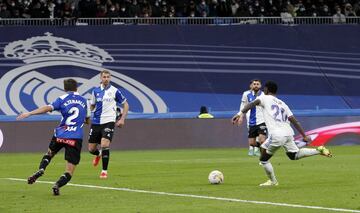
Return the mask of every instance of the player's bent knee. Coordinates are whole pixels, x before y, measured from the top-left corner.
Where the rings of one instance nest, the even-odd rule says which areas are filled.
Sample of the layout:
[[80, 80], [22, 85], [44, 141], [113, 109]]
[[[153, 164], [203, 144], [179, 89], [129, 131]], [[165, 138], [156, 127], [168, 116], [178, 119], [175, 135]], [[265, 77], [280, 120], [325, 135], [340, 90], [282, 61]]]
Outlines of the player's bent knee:
[[89, 149], [89, 153], [95, 155], [96, 155], [96, 150], [94, 149], [95, 150]]
[[269, 154], [266, 149], [261, 148], [261, 154], [259, 158], [260, 161], [268, 161], [272, 156], [272, 154]]
[[88, 147], [88, 151], [91, 153], [95, 152], [97, 150], [96, 146], [89, 145]]
[[265, 155], [262, 154], [259, 159], [261, 162], [265, 162], [269, 160], [271, 156]]
[[45, 154], [51, 158], [55, 156], [56, 154], [57, 153], [49, 149], [47, 153]]
[[289, 159], [292, 160], [297, 160], [296, 155], [296, 153], [292, 152], [288, 152], [286, 153]]

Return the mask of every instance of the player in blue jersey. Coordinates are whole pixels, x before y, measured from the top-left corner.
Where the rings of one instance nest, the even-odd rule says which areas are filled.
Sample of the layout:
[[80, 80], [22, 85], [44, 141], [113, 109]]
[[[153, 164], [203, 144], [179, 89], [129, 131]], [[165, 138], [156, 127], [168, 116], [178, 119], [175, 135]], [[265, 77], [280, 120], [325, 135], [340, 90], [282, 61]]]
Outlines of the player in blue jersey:
[[[259, 148], [260, 144], [264, 143], [266, 139], [267, 130], [263, 116], [262, 109], [258, 106], [253, 108], [246, 114], [248, 131], [248, 137], [249, 149], [248, 156], [260, 156], [260, 150]], [[240, 108], [240, 112], [245, 105], [253, 101], [259, 96], [263, 95], [263, 92], [259, 89], [261, 89], [261, 81], [258, 79], [253, 79], [250, 83], [250, 90], [243, 92]], [[237, 115], [233, 116], [233, 122], [234, 120]], [[255, 140], [258, 138], [258, 141]]]
[[37, 114], [41, 114], [53, 111], [60, 111], [62, 118], [60, 125], [56, 127], [47, 152], [43, 157], [40, 163], [38, 171], [28, 178], [28, 184], [33, 184], [37, 179], [43, 175], [52, 158], [63, 148], [65, 148], [65, 159], [67, 162], [65, 172], [54, 185], [52, 189], [55, 196], [60, 194], [59, 188], [67, 184], [72, 177], [76, 166], [80, 160], [80, 154], [82, 145], [83, 131], [83, 126], [85, 122], [88, 122], [90, 115], [90, 109], [87, 104], [87, 100], [77, 93], [77, 82], [72, 79], [64, 80], [64, 89], [67, 93], [56, 99], [53, 103], [39, 108], [30, 112], [20, 114], [17, 118], [17, 121]]
[[[113, 136], [114, 130], [115, 125], [119, 127], [123, 127], [125, 123], [125, 119], [129, 110], [129, 106], [126, 99], [120, 90], [110, 84], [111, 75], [109, 71], [105, 70], [100, 72], [101, 84], [99, 87], [94, 88], [90, 102], [91, 106], [91, 110], [94, 110], [94, 114], [92, 119], [92, 123], [89, 135], [90, 135], [89, 140], [88, 148], [90, 153], [94, 155], [93, 165], [97, 166], [101, 158], [102, 160], [102, 170], [100, 174], [100, 179], [106, 179], [108, 176], [108, 168], [110, 153], [110, 144]], [[122, 114], [118, 120], [117, 117], [117, 105], [122, 105], [123, 109]], [[98, 144], [100, 144], [100, 151], [98, 148]]]

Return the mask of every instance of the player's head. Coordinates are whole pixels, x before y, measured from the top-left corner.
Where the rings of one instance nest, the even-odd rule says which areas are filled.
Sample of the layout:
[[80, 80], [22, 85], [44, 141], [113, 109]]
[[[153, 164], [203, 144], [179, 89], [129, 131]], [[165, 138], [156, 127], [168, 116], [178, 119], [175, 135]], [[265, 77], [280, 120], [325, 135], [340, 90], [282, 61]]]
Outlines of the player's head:
[[276, 83], [272, 81], [267, 81], [265, 84], [264, 89], [264, 93], [267, 94], [271, 93], [272, 94], [276, 94], [277, 92], [277, 90], [278, 88]]
[[258, 92], [261, 88], [261, 80], [259, 79], [254, 79], [250, 81], [250, 89], [256, 92]]
[[77, 92], [77, 81], [73, 79], [68, 79], [64, 80], [64, 89], [66, 92], [71, 91], [75, 92], [76, 90]]
[[105, 86], [109, 85], [110, 83], [111, 75], [109, 71], [108, 70], [104, 70], [100, 72], [101, 83]]

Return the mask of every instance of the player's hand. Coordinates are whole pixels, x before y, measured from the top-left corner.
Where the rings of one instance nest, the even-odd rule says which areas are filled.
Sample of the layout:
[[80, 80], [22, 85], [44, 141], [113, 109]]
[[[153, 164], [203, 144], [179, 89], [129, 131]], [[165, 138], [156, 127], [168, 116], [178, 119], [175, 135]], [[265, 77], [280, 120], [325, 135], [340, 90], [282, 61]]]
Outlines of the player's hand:
[[243, 120], [243, 116], [236, 114], [232, 119], [232, 124], [235, 125], [236, 124], [238, 126], [242, 124]]
[[236, 124], [239, 117], [240, 116], [236, 114], [236, 115], [233, 116], [231, 120], [231, 121], [233, 125]]
[[116, 122], [116, 126], [119, 126], [117, 127], [122, 128], [125, 124], [125, 120], [124, 119], [120, 119]]
[[305, 136], [303, 139], [303, 141], [304, 141], [308, 144], [309, 144], [313, 141], [312, 140], [309, 136]]
[[22, 113], [17, 116], [16, 120], [21, 120], [26, 118], [30, 116], [31, 115], [28, 111], [27, 113]]
[[85, 122], [83, 123], [87, 124], [90, 124], [90, 118], [86, 117], [88, 118], [85, 118]]

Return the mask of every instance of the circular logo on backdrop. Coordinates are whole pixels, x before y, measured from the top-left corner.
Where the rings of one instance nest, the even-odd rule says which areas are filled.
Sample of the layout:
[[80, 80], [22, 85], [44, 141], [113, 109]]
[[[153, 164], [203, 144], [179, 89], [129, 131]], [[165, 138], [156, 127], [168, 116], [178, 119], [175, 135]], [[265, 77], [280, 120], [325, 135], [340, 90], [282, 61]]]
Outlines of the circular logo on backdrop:
[[[6, 59], [22, 60], [24, 64], [6, 72], [0, 79], [0, 97], [4, 97], [0, 106], [0, 110], [7, 115], [14, 115], [38, 107], [48, 104], [64, 93], [62, 88], [63, 80], [69, 77], [73, 78], [79, 82], [78, 92], [87, 98], [91, 98], [91, 89], [99, 86], [99, 76], [96, 74], [104, 70], [103, 63], [109, 63], [114, 62], [113, 57], [103, 49], [93, 45], [79, 42], [64, 38], [54, 36], [50, 33], [45, 33], [45, 35], [32, 37], [25, 40], [20, 40], [9, 43], [4, 48], [4, 55]], [[112, 74], [112, 82], [125, 90], [140, 106], [139, 113], [163, 113], [167, 111], [167, 107], [164, 101], [150, 88], [138, 81], [122, 73], [107, 68]], [[73, 72], [71, 68], [76, 68], [77, 72]], [[67, 73], [62, 71], [70, 69]]]
[[0, 128], [0, 149], [2, 147], [3, 141], [3, 134]]

